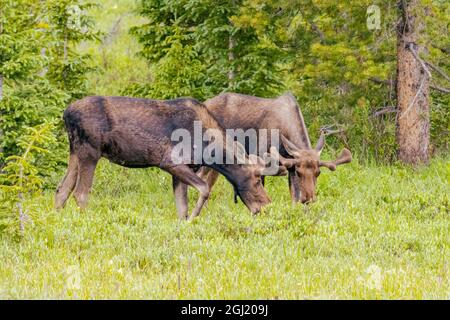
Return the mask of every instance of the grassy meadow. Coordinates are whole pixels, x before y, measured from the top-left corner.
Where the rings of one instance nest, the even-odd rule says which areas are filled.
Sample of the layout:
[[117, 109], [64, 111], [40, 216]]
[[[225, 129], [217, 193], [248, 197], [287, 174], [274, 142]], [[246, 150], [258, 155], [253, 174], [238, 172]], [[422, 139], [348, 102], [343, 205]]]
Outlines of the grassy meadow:
[[[183, 299], [203, 298], [308, 299], [316, 298], [399, 299], [417, 298], [450, 299], [449, 272], [450, 219], [449, 186], [450, 168], [447, 159], [435, 159], [429, 167], [416, 169], [399, 166], [362, 166], [356, 161], [333, 172], [324, 169], [318, 184], [318, 201], [308, 206], [290, 204], [286, 177], [269, 178], [265, 186], [273, 201], [260, 215], [253, 217], [242, 203], [233, 204], [232, 187], [222, 177], [214, 189], [208, 205], [193, 223], [177, 221], [169, 175], [159, 170], [125, 169], [102, 160], [97, 170], [89, 208], [80, 213], [72, 199], [64, 210], [57, 212], [52, 208], [53, 191], [49, 190], [26, 205], [34, 222], [27, 225], [23, 238], [19, 240], [2, 233], [0, 244], [0, 299], [23, 298], [63, 298], [102, 299], [106, 298]], [[190, 192], [190, 207], [194, 204], [196, 193]]]

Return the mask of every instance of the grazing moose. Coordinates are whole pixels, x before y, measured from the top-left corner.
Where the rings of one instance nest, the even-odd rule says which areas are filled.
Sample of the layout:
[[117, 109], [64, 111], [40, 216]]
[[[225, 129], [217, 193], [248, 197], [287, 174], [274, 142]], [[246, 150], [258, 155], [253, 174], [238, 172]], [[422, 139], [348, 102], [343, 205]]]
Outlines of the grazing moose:
[[[250, 155], [248, 164], [227, 164], [213, 163], [202, 158], [199, 165], [175, 161], [172, 153], [175, 143], [171, 139], [172, 132], [178, 128], [192, 133], [195, 121], [201, 121], [204, 129], [213, 128], [225, 132], [203, 104], [193, 99], [187, 98], [163, 101], [122, 97], [109, 97], [95, 96], [76, 101], [68, 107], [64, 113], [64, 119], [70, 142], [70, 156], [67, 173], [57, 189], [55, 199], [56, 208], [62, 208], [72, 191], [79, 207], [85, 208], [97, 162], [102, 156], [123, 167], [140, 168], [156, 166], [170, 173], [173, 179], [173, 188], [179, 219], [186, 219], [188, 210], [187, 203], [187, 185], [191, 186], [198, 190], [200, 196], [190, 218], [197, 216], [208, 197], [210, 190], [208, 185], [193, 171], [201, 165], [208, 166], [224, 175], [234, 187], [235, 191], [252, 213], [258, 213], [262, 207], [270, 202], [261, 182], [261, 175], [264, 174], [265, 165], [260, 158]], [[189, 146], [193, 149], [199, 146], [193, 144]], [[223, 150], [226, 155], [228, 150]]]
[[[314, 150], [311, 146], [309, 136], [301, 112], [294, 96], [288, 93], [274, 99], [267, 99], [233, 93], [225, 93], [203, 102], [222, 127], [227, 128], [257, 129], [278, 129], [281, 135], [280, 151], [268, 144], [267, 148], [271, 155], [278, 158], [281, 165], [289, 170], [289, 184], [292, 201], [305, 203], [315, 200], [316, 179], [320, 173], [319, 167], [326, 167], [334, 171], [338, 165], [350, 162], [352, 158], [350, 150], [344, 149], [339, 158], [334, 161], [321, 161], [320, 156], [326, 137], [322, 134]], [[198, 174], [212, 187], [219, 175], [210, 168], [202, 167]], [[251, 152], [246, 143], [246, 150]]]

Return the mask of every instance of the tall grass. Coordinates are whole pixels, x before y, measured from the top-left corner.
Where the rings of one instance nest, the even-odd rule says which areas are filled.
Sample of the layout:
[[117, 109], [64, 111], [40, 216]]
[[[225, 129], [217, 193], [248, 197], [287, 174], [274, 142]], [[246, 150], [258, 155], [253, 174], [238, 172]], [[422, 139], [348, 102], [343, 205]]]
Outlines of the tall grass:
[[[208, 206], [193, 223], [177, 221], [169, 175], [158, 170], [137, 170], [125, 169], [102, 161], [97, 171], [89, 208], [82, 213], [75, 207], [73, 199], [61, 213], [52, 209], [53, 191], [48, 191], [26, 205], [33, 211], [33, 223], [26, 226], [24, 237], [19, 241], [0, 234], [0, 298], [164, 298], [270, 298], [362, 298], [421, 298], [446, 299], [450, 297], [450, 289], [448, 276], [450, 220], [449, 211], [449, 165], [447, 160], [434, 160], [430, 167], [415, 170], [404, 167], [361, 167], [357, 162], [341, 167], [335, 172], [324, 172], [319, 179], [317, 202], [309, 206], [291, 205], [286, 178], [269, 178], [266, 187], [273, 201], [261, 215], [253, 217], [241, 203], [234, 205], [231, 186], [222, 178], [213, 190]], [[196, 195], [192, 192], [190, 202], [192, 208]]]

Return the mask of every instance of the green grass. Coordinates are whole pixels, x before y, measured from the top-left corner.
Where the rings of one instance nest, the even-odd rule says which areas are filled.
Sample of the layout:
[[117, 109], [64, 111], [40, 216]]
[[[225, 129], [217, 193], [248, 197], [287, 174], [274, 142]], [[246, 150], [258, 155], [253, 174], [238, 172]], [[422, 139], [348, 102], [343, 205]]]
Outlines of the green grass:
[[133, 83], [146, 83], [152, 80], [149, 66], [145, 59], [137, 55], [141, 48], [134, 36], [129, 33], [131, 27], [146, 23], [146, 20], [138, 15], [136, 9], [138, 0], [103, 0], [93, 2], [97, 4], [96, 8], [91, 9], [89, 13], [95, 21], [95, 28], [103, 33], [100, 41], [91, 41], [80, 43], [78, 50], [82, 53], [87, 53], [92, 56], [93, 64], [95, 71], [90, 73], [87, 82], [88, 90], [90, 94], [99, 95], [120, 95], [121, 90]]
[[[324, 170], [319, 180], [318, 201], [309, 207], [291, 205], [285, 176], [268, 179], [267, 188], [273, 202], [262, 214], [253, 218], [242, 204], [234, 205], [231, 186], [222, 178], [216, 186], [208, 206], [193, 223], [177, 221], [169, 176], [158, 170], [134, 170], [121, 168], [102, 161], [97, 171], [89, 208], [84, 212], [77, 211], [73, 199], [62, 212], [52, 210], [53, 191], [49, 191], [26, 205], [33, 218], [33, 224], [28, 224], [23, 238], [19, 241], [0, 233], [0, 299], [21, 298], [150, 298], [172, 299], [183, 298], [263, 298], [274, 299], [359, 298], [363, 299], [408, 298], [450, 299], [450, 289], [448, 276], [450, 220], [449, 209], [449, 161], [435, 160], [430, 167], [415, 170], [403, 167], [364, 167], [355, 163], [341, 167], [334, 173]], [[194, 203], [195, 195], [192, 191], [190, 205]]]

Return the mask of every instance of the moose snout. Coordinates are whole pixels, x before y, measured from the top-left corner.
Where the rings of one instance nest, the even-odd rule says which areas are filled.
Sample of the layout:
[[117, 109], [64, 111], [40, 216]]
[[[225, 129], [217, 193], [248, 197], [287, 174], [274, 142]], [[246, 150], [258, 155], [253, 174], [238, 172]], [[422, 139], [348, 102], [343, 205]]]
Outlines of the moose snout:
[[250, 210], [253, 215], [254, 215], [258, 214], [261, 210], [262, 207], [253, 207], [255, 208], [251, 208]]
[[314, 202], [316, 199], [316, 197], [314, 193], [302, 192], [301, 191], [301, 195], [300, 199], [301, 203], [306, 204], [308, 204]]
[[250, 211], [255, 215], [261, 212], [262, 208], [270, 203], [270, 201], [263, 203], [259, 203], [255, 205], [251, 206]]
[[252, 214], [257, 214], [261, 211], [263, 207], [271, 203], [271, 199], [267, 196], [266, 195], [263, 199], [259, 199], [259, 201], [256, 201], [252, 203], [248, 206]]
[[301, 198], [301, 203], [304, 204], [309, 204], [315, 201], [315, 199]]

